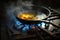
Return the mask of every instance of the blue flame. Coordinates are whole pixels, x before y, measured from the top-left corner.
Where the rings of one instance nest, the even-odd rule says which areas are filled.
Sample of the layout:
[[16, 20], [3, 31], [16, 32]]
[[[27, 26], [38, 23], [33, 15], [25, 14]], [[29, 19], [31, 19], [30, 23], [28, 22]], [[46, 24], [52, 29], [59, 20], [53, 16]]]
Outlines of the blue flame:
[[41, 27], [44, 28], [45, 28], [45, 23], [44, 22], [40, 23], [42, 24]]
[[39, 24], [36, 25], [41, 26], [40, 22]]
[[25, 31], [29, 30], [29, 25], [25, 24], [23, 25], [20, 21], [16, 20], [16, 28], [19, 29], [23, 27], [24, 27], [22, 30], [22, 32], [27, 32]]
[[24, 26], [22, 24], [20, 21], [16, 20], [16, 28], [19, 29]]
[[46, 28], [45, 27], [45, 23], [43, 22], [38, 24], [37, 23], [38, 27]]
[[23, 24], [21, 22], [17, 21], [16, 22], [17, 25]]
[[27, 32], [25, 31], [29, 30], [29, 25], [25, 25], [25, 26], [22, 30], [23, 32]]
[[[17, 29], [21, 29], [19, 28], [24, 27], [22, 30], [22, 32], [27, 32], [28, 29], [29, 31], [29, 25], [31, 30], [32, 26], [36, 26], [33, 24], [32, 25], [22, 24], [20, 21], [16, 20], [16, 23], [17, 27], [16, 25]], [[36, 27], [40, 27], [45, 28], [45, 23], [44, 22], [40, 22], [42, 23], [36, 24], [37, 26]], [[40, 30], [39, 28], [37, 29]]]

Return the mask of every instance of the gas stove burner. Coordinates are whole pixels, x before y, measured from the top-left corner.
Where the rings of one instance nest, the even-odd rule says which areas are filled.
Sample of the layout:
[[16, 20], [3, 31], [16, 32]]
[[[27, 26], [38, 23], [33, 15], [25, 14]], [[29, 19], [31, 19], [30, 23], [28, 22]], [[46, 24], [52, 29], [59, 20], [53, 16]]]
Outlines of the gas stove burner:
[[[40, 20], [43, 20], [49, 16], [51, 15], [51, 13], [49, 9], [45, 7], [41, 6], [39, 11], [38, 9], [35, 13], [34, 11], [32, 12], [28, 10], [29, 11], [25, 11], [25, 10], [21, 12], [16, 15], [16, 19], [20, 22], [16, 22], [19, 23], [19, 26], [16, 26], [17, 30], [21, 30], [26, 32], [31, 29], [35, 29], [33, 28], [38, 27], [46, 28], [46, 23]], [[40, 28], [36, 29], [39, 30], [39, 29]], [[21, 24], [20, 25], [20, 23], [21, 23]], [[17, 23], [17, 25], [18, 25], [18, 24]], [[49, 24], [48, 23], [48, 25], [49, 25]]]
[[[34, 23], [28, 24], [24, 24], [19, 21], [16, 21], [17, 27], [16, 25], [17, 30], [21, 31], [20, 30], [20, 28], [22, 32], [27, 32], [28, 30], [35, 29], [35, 27], [40, 27], [45, 28], [45, 25], [47, 25], [43, 22], [41, 22], [37, 24], [32, 24]], [[38, 29], [39, 31], [39, 28]]]
[[[45, 29], [47, 27], [47, 29], [51, 31], [52, 29], [54, 29], [54, 27], [59, 28], [59, 27], [52, 23], [51, 22], [52, 20], [51, 19], [55, 20], [55, 17], [53, 15], [57, 16], [55, 14], [51, 12], [51, 10], [45, 7], [41, 7], [43, 8], [39, 8], [41, 9], [40, 12], [34, 13], [32, 13], [28, 11], [29, 12], [24, 12], [18, 13], [16, 17], [20, 23], [23, 23], [18, 27], [17, 28], [17, 29], [22, 29], [20, 30], [26, 31], [33, 28], [37, 27], [38, 29], [36, 30], [39, 30], [39, 27], [41, 27]], [[50, 25], [51, 26], [50, 24], [54, 25], [52, 26], [53, 28], [51, 29]], [[38, 17], [37, 19], [35, 18]], [[54, 17], [54, 18], [53, 19], [53, 17]], [[57, 17], [56, 16], [56, 18], [57, 18]], [[46, 25], [47, 23], [47, 26]], [[31, 26], [32, 25], [34, 26]], [[22, 28], [20, 28], [20, 27], [21, 27]]]

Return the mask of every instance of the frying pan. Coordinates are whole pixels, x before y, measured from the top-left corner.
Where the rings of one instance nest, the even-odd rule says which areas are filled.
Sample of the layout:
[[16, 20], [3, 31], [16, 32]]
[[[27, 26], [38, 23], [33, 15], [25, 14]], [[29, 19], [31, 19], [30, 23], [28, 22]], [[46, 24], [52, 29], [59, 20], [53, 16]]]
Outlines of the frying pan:
[[[42, 12], [43, 13], [46, 15], [46, 18], [51, 15], [51, 13], [49, 9], [45, 7], [41, 6], [37, 11], [40, 11], [41, 13], [36, 13], [36, 15], [41, 15]], [[18, 13], [18, 15], [16, 17], [17, 19], [24, 24], [36, 24], [42, 22], [39, 20], [25, 20], [17, 17], [20, 13]], [[42, 18], [41, 20], [43, 20]], [[45, 18], [44, 17], [44, 19], [45, 19]]]

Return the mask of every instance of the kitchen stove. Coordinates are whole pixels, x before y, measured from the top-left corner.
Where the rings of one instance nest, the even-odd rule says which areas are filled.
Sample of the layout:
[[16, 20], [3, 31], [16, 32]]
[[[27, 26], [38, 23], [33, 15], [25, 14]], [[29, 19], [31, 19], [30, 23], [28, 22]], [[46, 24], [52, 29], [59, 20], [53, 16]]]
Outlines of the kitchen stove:
[[[1, 26], [0, 24], [1, 30], [1, 40], [54, 40], [58, 39], [56, 40], [60, 39], [60, 10], [58, 9], [59, 11], [59, 13], [56, 9], [55, 11], [55, 6], [57, 9], [58, 7], [56, 6], [58, 5], [59, 7], [60, 1], [58, 0], [59, 1], [55, 0], [51, 1], [53, 0], [3, 0], [1, 1], [0, 2], [1, 6], [0, 4], [0, 12], [1, 10], [0, 15], [0, 20]], [[24, 15], [23, 17], [19, 16], [21, 12], [22, 13], [24, 14], [27, 13], [28, 15]], [[30, 13], [33, 14], [31, 15], [29, 14]], [[34, 13], [34, 16], [32, 16], [33, 15]], [[54, 6], [54, 10], [53, 8]]]
[[[24, 23], [25, 20], [23, 20], [23, 21], [15, 17], [15, 24], [12, 26], [11, 27], [8, 27], [8, 33], [9, 33], [9, 36], [12, 36], [13, 35], [14, 36], [14, 34], [16, 39], [21, 39], [21, 38], [28, 38], [28, 37], [32, 37], [32, 36], [35, 37], [36, 35], [39, 35], [39, 36], [36, 37], [40, 37], [40, 35], [43, 35], [44, 34], [44, 32], [47, 33], [47, 35], [53, 36], [52, 37], [57, 37], [53, 35], [56, 33], [56, 30], [58, 34], [59, 29], [60, 28], [59, 25], [58, 25], [60, 21], [59, 20], [60, 20], [59, 16], [60, 17], [59, 15], [60, 15], [59, 13], [56, 12], [57, 12], [51, 9], [49, 9], [51, 11], [51, 15], [46, 18], [45, 19], [41, 20], [40, 21], [38, 20], [38, 23], [35, 23], [35, 21], [34, 22], [32, 21], [33, 23], [31, 23], [30, 24], [26, 21], [26, 23]], [[58, 19], [59, 22], [57, 22], [56, 18]], [[30, 36], [26, 37], [26, 35], [30, 35]], [[58, 23], [57, 26], [56, 23]], [[19, 37], [18, 35], [20, 35]], [[22, 35], [24, 35], [23, 37]], [[41, 38], [42, 40], [44, 40]], [[47, 39], [49, 39], [48, 37]], [[39, 34], [42, 33], [42, 34]], [[52, 19], [54, 19], [52, 20]], [[39, 32], [41, 32], [39, 33]], [[22, 21], [22, 22], [21, 22]], [[23, 23], [22, 22], [23, 22]], [[58, 30], [58, 31], [57, 31]], [[32, 32], [33, 31], [33, 32]], [[46, 35], [46, 34], [45, 34]]]
[[[45, 7], [45, 6], [38, 6], [38, 7], [36, 7], [37, 9], [31, 9], [31, 7], [30, 7], [31, 5], [29, 6], [29, 5], [26, 5], [25, 4], [21, 6], [21, 5], [14, 6], [13, 4], [7, 7], [6, 9], [7, 9], [7, 14], [8, 14], [8, 16], [7, 19], [10, 19], [7, 24], [9, 26], [7, 27], [8, 34], [10, 38], [15, 37], [13, 39], [17, 38], [16, 39], [21, 39], [21, 38], [31, 38], [31, 37], [34, 37], [35, 38], [36, 37], [38, 39], [44, 40], [44, 39], [50, 39], [52, 37], [52, 38], [56, 38], [56, 33], [59, 34], [60, 31], [59, 31], [59, 28], [60, 28], [60, 13], [57, 12], [57, 11], [54, 10], [55, 9], [49, 8], [49, 7]], [[35, 11], [36, 15], [39, 15], [37, 17], [39, 17], [39, 19], [38, 20], [24, 20], [24, 19], [21, 19], [17, 17], [21, 12], [27, 12], [27, 11], [30, 11], [31, 12], [33, 11], [34, 12]], [[40, 20], [40, 18], [42, 19]], [[23, 9], [21, 10], [21, 9]], [[35, 10], [33, 11], [33, 10]], [[9, 17], [11, 17], [9, 18]], [[23, 8], [22, 8], [23, 7]], [[42, 12], [42, 13], [41, 12]], [[13, 20], [13, 21], [12, 20]], [[12, 22], [11, 21], [12, 21]], [[11, 25], [10, 25], [11, 24]], [[46, 37], [45, 37], [46, 36]]]

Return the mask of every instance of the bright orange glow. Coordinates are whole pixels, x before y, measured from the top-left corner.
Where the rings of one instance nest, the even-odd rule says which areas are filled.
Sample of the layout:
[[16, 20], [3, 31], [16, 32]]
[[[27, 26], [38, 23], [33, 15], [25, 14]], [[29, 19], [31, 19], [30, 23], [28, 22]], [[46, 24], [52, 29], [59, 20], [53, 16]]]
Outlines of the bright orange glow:
[[33, 20], [37, 17], [35, 17], [36, 15], [29, 13], [22, 13], [18, 15], [18, 19], [19, 18], [26, 20]]

